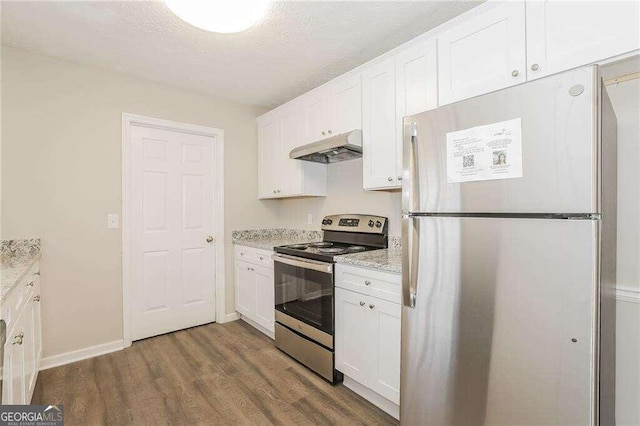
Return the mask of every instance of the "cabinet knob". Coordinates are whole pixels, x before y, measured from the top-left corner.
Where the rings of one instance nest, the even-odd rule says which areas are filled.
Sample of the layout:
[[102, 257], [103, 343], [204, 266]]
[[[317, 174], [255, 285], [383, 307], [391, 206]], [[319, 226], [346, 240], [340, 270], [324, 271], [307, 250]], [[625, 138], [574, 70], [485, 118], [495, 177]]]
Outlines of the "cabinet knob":
[[33, 297], [33, 301], [35, 302], [39, 302], [40, 300], [40, 295], [37, 295]]
[[40, 276], [41, 275], [40, 271], [38, 271], [33, 274], [36, 276]]
[[531, 65], [531, 70], [536, 71], [539, 69], [539, 65], [536, 63], [535, 63]]
[[260, 256], [259, 259], [262, 260], [264, 259], [263, 256]]
[[276, 190], [273, 190], [274, 195], [276, 192]]
[[277, 193], [281, 193], [281, 190], [277, 190]]
[[388, 177], [388, 181], [390, 182], [394, 180], [393, 179], [392, 177]]
[[402, 181], [402, 176], [398, 176], [397, 179], [400, 181]]
[[325, 136], [327, 134], [325, 133], [327, 132], [323, 131], [321, 132], [322, 136]]
[[206, 238], [206, 242], [208, 243], [212, 243], [214, 241], [214, 237], [210, 235]]
[[13, 345], [22, 345], [23, 343], [24, 336], [24, 332], [22, 332], [15, 336], [14, 335], [14, 340]]
[[513, 70], [511, 74], [513, 77], [517, 77], [519, 75], [519, 71], [517, 70]]
[[332, 131], [330, 130], [328, 130], [328, 134], [332, 134]]
[[360, 306], [364, 306], [365, 304], [365, 302], [364, 301], [360, 301]]
[[30, 281], [27, 285], [28, 287], [32, 287], [34, 286], [34, 282], [32, 281]]
[[371, 282], [367, 280], [365, 282], [366, 287], [367, 286], [371, 285]]
[[372, 309], [376, 308], [375, 307], [375, 305], [373, 304], [369, 304], [369, 308]]

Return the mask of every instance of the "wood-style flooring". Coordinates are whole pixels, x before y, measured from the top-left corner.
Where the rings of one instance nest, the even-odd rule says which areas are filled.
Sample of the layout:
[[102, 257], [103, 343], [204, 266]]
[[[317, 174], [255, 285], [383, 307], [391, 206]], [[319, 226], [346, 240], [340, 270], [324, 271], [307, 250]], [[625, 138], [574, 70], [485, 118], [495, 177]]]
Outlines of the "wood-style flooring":
[[333, 424], [347, 425], [398, 424], [395, 420], [342, 385], [333, 386], [275, 348], [273, 341], [242, 321], [223, 324], [210, 324], [135, 342], [128, 349], [40, 372], [32, 404], [64, 404], [65, 425], [202, 425]]

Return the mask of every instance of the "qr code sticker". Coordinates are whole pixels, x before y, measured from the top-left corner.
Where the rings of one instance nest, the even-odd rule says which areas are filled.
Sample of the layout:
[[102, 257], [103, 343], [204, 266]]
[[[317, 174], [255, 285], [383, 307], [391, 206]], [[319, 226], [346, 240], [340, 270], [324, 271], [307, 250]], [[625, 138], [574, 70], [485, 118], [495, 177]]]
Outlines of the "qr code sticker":
[[463, 167], [465, 168], [474, 167], [474, 155], [464, 155], [463, 158]]

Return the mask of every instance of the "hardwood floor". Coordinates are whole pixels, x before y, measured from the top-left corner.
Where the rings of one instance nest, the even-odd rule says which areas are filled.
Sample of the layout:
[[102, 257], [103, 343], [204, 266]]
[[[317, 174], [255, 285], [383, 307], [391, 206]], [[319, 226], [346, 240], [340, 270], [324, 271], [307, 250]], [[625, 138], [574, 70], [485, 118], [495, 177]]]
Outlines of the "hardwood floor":
[[398, 422], [342, 385], [334, 387], [275, 348], [273, 341], [242, 321], [205, 325], [136, 342], [125, 350], [39, 372], [32, 404], [64, 404], [65, 425], [158, 425], [162, 424], [179, 425], [205, 424], [209, 425], [328, 424], [353, 425], [394, 424]]

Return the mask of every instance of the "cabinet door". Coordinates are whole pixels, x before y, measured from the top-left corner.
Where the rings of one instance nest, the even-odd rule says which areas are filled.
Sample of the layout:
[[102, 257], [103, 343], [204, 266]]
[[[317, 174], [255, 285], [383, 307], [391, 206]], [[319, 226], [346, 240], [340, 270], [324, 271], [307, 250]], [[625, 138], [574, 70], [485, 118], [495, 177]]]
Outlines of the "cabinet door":
[[537, 0], [526, 2], [527, 48], [528, 78], [533, 79], [602, 60], [640, 48], [640, 3], [636, 1], [596, 1], [580, 2], [548, 0]]
[[396, 99], [396, 178], [400, 181], [403, 168], [402, 160], [403, 156], [403, 117], [433, 109], [438, 106], [437, 89], [437, 43], [435, 38], [420, 43], [398, 53], [395, 59]]
[[394, 62], [392, 58], [379, 63], [364, 71], [362, 76], [363, 92], [363, 183], [364, 189], [383, 189], [398, 186], [396, 170], [396, 124]]
[[368, 343], [372, 346], [371, 357], [373, 364], [370, 373], [370, 388], [395, 403], [399, 405], [400, 383], [401, 324], [401, 315], [402, 309], [401, 305], [374, 298], [367, 298], [368, 323], [371, 323], [372, 333], [368, 338], [372, 341]]
[[342, 78], [331, 84], [329, 88], [330, 123], [328, 134], [330, 136], [344, 133], [353, 130], [362, 128], [362, 107], [361, 84], [361, 77], [358, 73], [357, 75]]
[[498, 2], [493, 7], [481, 14], [459, 23], [438, 37], [438, 66], [439, 104], [443, 105], [511, 86], [526, 81], [525, 10], [524, 1]]
[[368, 371], [367, 362], [372, 355], [371, 350], [373, 346], [367, 336], [371, 334], [370, 329], [370, 322], [365, 321], [368, 314], [365, 299], [366, 297], [361, 294], [339, 288], [335, 288], [335, 351], [336, 369], [351, 378], [363, 384], [367, 385]]
[[32, 293], [21, 315], [25, 318], [23, 322], [24, 336], [23, 343], [25, 384], [24, 387], [24, 399], [28, 404], [31, 399], [31, 393], [35, 384], [36, 374], [37, 374], [36, 365], [36, 348], [35, 335], [34, 312], [34, 306], [36, 303], [33, 298], [34, 296]]
[[263, 116], [258, 122], [258, 139], [259, 161], [259, 198], [273, 198], [278, 196], [277, 190], [281, 190], [281, 169], [282, 147], [279, 135], [279, 125], [276, 113], [267, 116]]
[[282, 148], [281, 167], [280, 174], [282, 178], [281, 191], [277, 196], [288, 196], [301, 194], [303, 190], [302, 161], [290, 159], [289, 154], [292, 149], [305, 143], [304, 138], [303, 118], [304, 116], [303, 111], [298, 103], [292, 102], [282, 109], [278, 116], [279, 126], [279, 131]]
[[246, 262], [235, 260], [235, 267], [236, 293], [236, 311], [252, 319], [255, 318], [256, 306], [256, 284], [255, 267]]
[[309, 93], [303, 97], [302, 102], [304, 114], [305, 143], [311, 143], [326, 138], [328, 135], [330, 117], [327, 92], [325, 87], [321, 87]]
[[17, 320], [12, 332], [8, 334], [4, 349], [3, 391], [2, 400], [3, 404], [8, 405], [25, 404], [26, 385], [25, 378], [25, 362], [24, 339], [24, 330], [23, 325], [24, 319], [21, 315]]
[[274, 332], [275, 310], [274, 281], [274, 271], [271, 269], [255, 266], [256, 286], [256, 296], [257, 300], [256, 307], [256, 318], [257, 322], [269, 331]]

